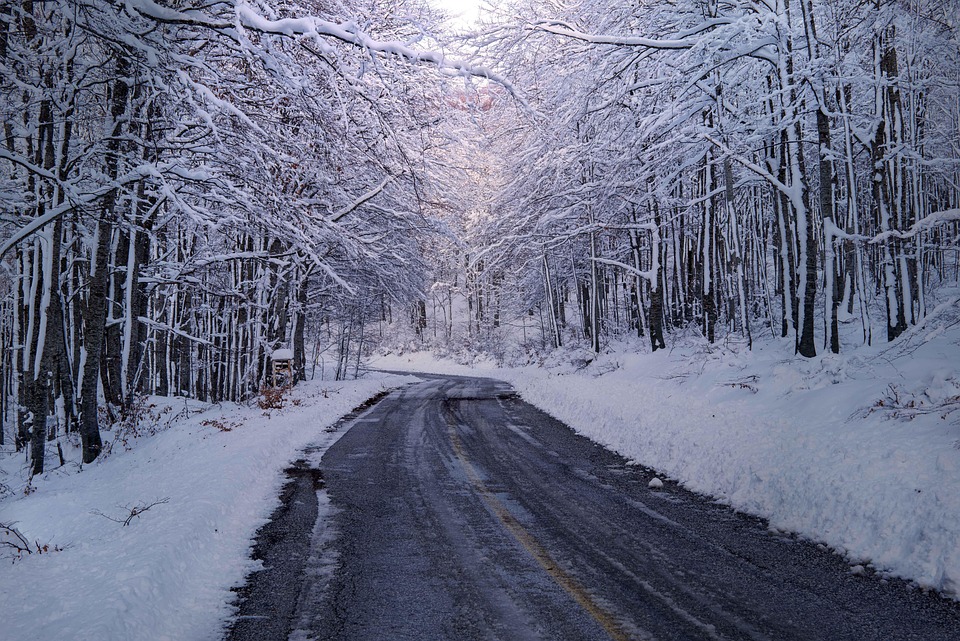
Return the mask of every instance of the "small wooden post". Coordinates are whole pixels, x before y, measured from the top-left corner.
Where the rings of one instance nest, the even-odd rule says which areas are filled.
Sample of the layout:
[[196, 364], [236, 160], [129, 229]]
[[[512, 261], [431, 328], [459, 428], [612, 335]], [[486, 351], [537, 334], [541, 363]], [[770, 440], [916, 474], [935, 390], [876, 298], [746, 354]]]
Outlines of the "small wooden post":
[[[293, 351], [286, 348], [275, 349], [271, 356], [272, 366], [272, 383], [274, 387], [283, 386], [292, 386], [294, 381], [293, 364]], [[283, 381], [282, 385], [278, 384], [278, 380]]]

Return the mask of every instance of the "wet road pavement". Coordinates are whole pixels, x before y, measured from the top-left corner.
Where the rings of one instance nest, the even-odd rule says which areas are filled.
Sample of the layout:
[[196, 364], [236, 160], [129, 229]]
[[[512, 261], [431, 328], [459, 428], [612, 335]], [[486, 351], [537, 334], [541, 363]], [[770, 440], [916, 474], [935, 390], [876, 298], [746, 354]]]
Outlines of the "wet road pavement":
[[[301, 525], [298, 539], [309, 539], [309, 549], [275, 572], [280, 584], [299, 586], [293, 609], [262, 603], [244, 611], [233, 630], [261, 620], [280, 619], [279, 632], [230, 639], [441, 640], [759, 639], [778, 640], [960, 640], [960, 608], [957, 604], [878, 576], [854, 576], [845, 560], [811, 543], [770, 531], [762, 520], [740, 514], [667, 482], [660, 490], [647, 487], [652, 474], [589, 441], [516, 397], [507, 385], [493, 380], [437, 376], [395, 392], [345, 426], [350, 430], [321, 458], [318, 494], [320, 518], [308, 534]], [[290, 605], [291, 598], [280, 594], [276, 600]]]

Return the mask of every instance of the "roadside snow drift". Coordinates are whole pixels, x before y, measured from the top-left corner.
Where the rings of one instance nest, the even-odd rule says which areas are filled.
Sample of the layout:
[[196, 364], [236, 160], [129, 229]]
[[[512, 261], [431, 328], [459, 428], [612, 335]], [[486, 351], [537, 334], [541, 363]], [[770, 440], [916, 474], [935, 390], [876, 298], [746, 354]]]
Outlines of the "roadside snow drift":
[[[225, 621], [232, 613], [230, 588], [241, 584], [254, 565], [248, 558], [253, 536], [277, 505], [283, 470], [308, 443], [328, 448], [341, 434], [323, 431], [343, 414], [384, 389], [404, 383], [402, 377], [381, 375], [358, 381], [305, 383], [297, 387], [282, 410], [270, 410], [227, 404], [212, 407], [166, 398], [151, 398], [151, 424], [160, 431], [128, 441], [128, 451], [121, 440], [113, 441], [111, 453], [79, 471], [77, 449], [68, 447], [68, 464], [37, 479], [26, 495], [23, 459], [11, 456], [2, 461], [0, 481], [14, 493], [0, 501], [0, 523], [11, 524], [32, 544], [47, 545], [48, 552], [16, 556], [0, 548], [0, 607], [3, 637], [23, 641], [184, 641], [218, 639]], [[133, 509], [153, 505], [123, 526]], [[106, 432], [108, 442], [118, 435]]]
[[621, 346], [595, 358], [591, 352], [558, 354], [542, 366], [508, 369], [439, 363], [423, 353], [383, 356], [377, 367], [492, 376], [509, 380], [524, 398], [594, 440], [693, 489], [742, 510], [769, 519], [772, 528], [791, 531], [825, 543], [848, 557], [852, 566], [868, 566], [883, 574], [902, 577], [957, 598], [960, 578], [960, 434], [960, 311], [951, 303], [894, 344], [805, 359], [793, 355], [789, 345], [768, 341], [754, 347], [713, 345], [691, 340], [672, 350], [636, 354], [636, 347]]

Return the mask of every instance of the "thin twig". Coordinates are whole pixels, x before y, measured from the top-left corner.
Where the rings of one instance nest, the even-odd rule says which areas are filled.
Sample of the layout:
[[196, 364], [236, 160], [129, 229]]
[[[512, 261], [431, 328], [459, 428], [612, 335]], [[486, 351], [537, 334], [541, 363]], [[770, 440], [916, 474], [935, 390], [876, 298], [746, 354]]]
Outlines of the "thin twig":
[[129, 514], [124, 518], [116, 518], [108, 515], [98, 510], [93, 510], [92, 513], [117, 523], [121, 523], [124, 527], [130, 524], [133, 519], [140, 516], [144, 512], [157, 505], [169, 503], [169, 497], [165, 497], [148, 504], [140, 503], [132, 507], [126, 506], [118, 506], [129, 510]]

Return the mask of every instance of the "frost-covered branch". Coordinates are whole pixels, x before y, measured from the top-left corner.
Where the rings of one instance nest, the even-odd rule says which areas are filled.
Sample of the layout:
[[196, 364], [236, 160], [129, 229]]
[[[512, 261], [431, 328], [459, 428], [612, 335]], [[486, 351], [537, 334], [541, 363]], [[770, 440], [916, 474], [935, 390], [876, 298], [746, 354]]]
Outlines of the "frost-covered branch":
[[438, 51], [419, 49], [401, 41], [378, 39], [360, 29], [357, 22], [335, 22], [312, 16], [272, 19], [265, 17], [246, 2], [219, 3], [221, 7], [229, 9], [233, 19], [213, 18], [207, 13], [196, 10], [180, 11], [162, 6], [151, 0], [126, 0], [127, 12], [134, 12], [162, 23], [203, 27], [239, 40], [238, 29], [291, 38], [307, 38], [313, 41], [323, 54], [334, 54], [330, 40], [354, 46], [376, 55], [399, 58], [413, 64], [425, 64], [433, 66], [443, 75], [482, 78], [500, 84], [523, 104], [527, 104], [509, 80], [488, 67], [450, 58]]
[[830, 220], [824, 221], [825, 231], [835, 238], [869, 244], [879, 244], [887, 241], [892, 238], [905, 239], [916, 238], [920, 233], [930, 230], [939, 225], [960, 221], [960, 209], [949, 209], [932, 213], [917, 221], [909, 228], [905, 230], [890, 230], [870, 236], [848, 232], [840, 228]]
[[333, 214], [330, 218], [331, 222], [336, 223], [353, 211], [382, 192], [387, 185], [393, 180], [393, 177], [388, 177], [376, 187], [368, 192], [360, 196], [350, 204]]
[[644, 270], [639, 270], [634, 267], [622, 262], [611, 259], [598, 257], [592, 259], [592, 261], [603, 264], [614, 266], [622, 269], [634, 275], [639, 276], [652, 283], [656, 282], [658, 269]]
[[[734, 26], [741, 20], [736, 17], [719, 17], [702, 22], [699, 26], [678, 32], [670, 38], [653, 38], [629, 35], [593, 34], [576, 29], [562, 21], [541, 21], [533, 24], [532, 29], [593, 44], [656, 50], [688, 50], [703, 45], [704, 39], [703, 35], [723, 26]], [[751, 57], [775, 64], [777, 55], [769, 50], [778, 44], [774, 38], [765, 38], [740, 47], [730, 47], [725, 39], [721, 39], [721, 50], [731, 53], [727, 61], [740, 57]]]

